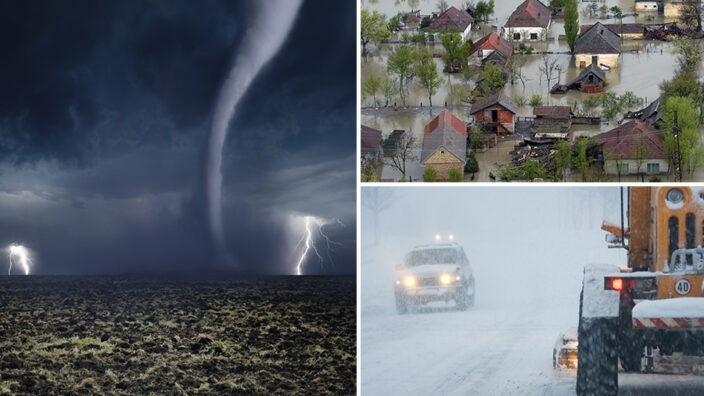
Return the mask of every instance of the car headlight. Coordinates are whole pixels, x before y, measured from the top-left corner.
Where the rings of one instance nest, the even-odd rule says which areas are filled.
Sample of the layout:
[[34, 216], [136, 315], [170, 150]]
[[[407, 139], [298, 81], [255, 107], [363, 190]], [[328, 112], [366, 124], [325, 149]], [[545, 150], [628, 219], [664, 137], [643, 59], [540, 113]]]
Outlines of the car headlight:
[[451, 275], [449, 274], [442, 274], [440, 277], [440, 283], [443, 285], [448, 285], [452, 283], [454, 279], [455, 278]]
[[410, 275], [403, 278], [403, 285], [406, 287], [415, 287], [417, 282], [415, 277]]

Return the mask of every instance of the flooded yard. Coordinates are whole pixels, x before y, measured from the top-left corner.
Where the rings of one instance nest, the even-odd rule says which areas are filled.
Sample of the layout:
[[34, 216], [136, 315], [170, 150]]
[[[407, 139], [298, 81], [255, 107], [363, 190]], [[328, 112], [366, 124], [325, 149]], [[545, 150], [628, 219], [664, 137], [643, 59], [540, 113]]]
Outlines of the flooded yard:
[[[375, 111], [372, 97], [362, 97], [362, 124], [379, 129], [385, 137], [394, 129], [403, 129], [412, 132], [421, 144], [425, 125], [448, 105], [447, 109], [463, 121], [468, 122], [471, 104], [458, 102], [450, 93], [450, 86], [463, 86], [468, 94], [475, 88], [477, 75], [465, 76], [461, 73], [442, 73], [444, 48], [441, 44], [424, 46], [434, 54], [438, 70], [444, 81], [432, 98], [434, 109], [428, 109], [428, 93], [414, 81], [409, 84], [406, 105], [415, 108], [423, 105], [423, 109], [391, 111]], [[545, 105], [564, 105], [572, 107], [575, 112], [581, 111], [581, 103], [589, 95], [578, 91], [570, 91], [566, 94], [549, 94], [549, 89], [558, 82], [558, 78], [555, 74], [549, 84], [538, 68], [544, 56], [556, 60], [559, 66], [559, 82], [565, 83], [577, 77], [582, 69], [578, 68], [564, 38], [563, 19], [557, 19], [552, 22], [547, 42], [525, 42], [539, 52], [547, 51], [551, 54], [513, 54], [514, 62], [522, 62], [525, 86], [518, 80], [507, 83], [501, 91], [515, 101], [519, 96], [527, 99], [534, 95], [540, 95]], [[606, 76], [605, 92], [621, 94], [630, 91], [643, 100], [645, 106], [660, 95], [658, 83], [673, 76], [676, 63], [672, 45], [667, 42], [639, 40], [623, 40], [619, 66], [605, 72]], [[364, 0], [361, 7], [379, 11], [389, 17], [401, 12], [420, 9], [422, 15], [436, 11], [437, 1], [405, 0]], [[386, 64], [388, 55], [396, 44], [370, 46], [370, 56], [361, 62], [361, 80], [365, 81], [371, 76], [382, 79], [393, 76], [387, 72]], [[504, 164], [511, 160], [508, 153], [513, 147], [514, 142], [507, 140], [486, 152], [477, 155], [481, 170], [475, 177], [475, 181], [489, 181], [489, 170], [497, 168], [495, 164]], [[499, 33], [511, 13], [523, 0], [497, 1], [492, 21], [480, 25], [478, 30], [473, 30], [470, 39], [476, 41], [492, 30]], [[621, 117], [595, 126], [576, 125], [571, 128], [571, 137], [592, 136], [611, 129], [618, 125]], [[598, 21], [605, 23], [619, 23], [618, 19], [598, 19], [589, 17], [588, 7], [590, 3], [579, 2], [579, 25], [590, 25]], [[653, 14], [624, 17], [622, 23], [655, 23], [670, 22], [661, 15]], [[407, 175], [415, 181], [423, 179], [419, 148], [416, 159], [409, 164]], [[606, 7], [618, 5], [626, 15], [634, 12], [632, 1], [606, 1]], [[383, 179], [400, 180], [402, 174], [386, 166], [382, 175]], [[529, 105], [519, 106], [517, 115], [521, 117], [532, 116], [533, 107]], [[377, 105], [384, 106], [383, 94], [376, 94]], [[448, 1], [448, 4], [460, 8], [463, 1]], [[389, 105], [401, 105], [400, 98], [396, 97]], [[472, 175], [464, 175], [467, 180]]]

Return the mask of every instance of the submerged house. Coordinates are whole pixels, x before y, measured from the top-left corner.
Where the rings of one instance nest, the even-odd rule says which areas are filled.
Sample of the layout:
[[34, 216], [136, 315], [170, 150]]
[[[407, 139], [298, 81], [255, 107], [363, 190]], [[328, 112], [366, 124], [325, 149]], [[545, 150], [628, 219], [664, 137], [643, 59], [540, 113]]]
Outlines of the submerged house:
[[382, 132], [373, 128], [363, 125], [362, 124], [360, 138], [361, 136], [361, 154], [362, 158], [371, 159], [375, 159], [382, 154], [381, 144], [382, 138]]
[[470, 115], [474, 116], [474, 122], [478, 124], [483, 124], [485, 130], [490, 130], [495, 131], [497, 135], [508, 134], [513, 134], [515, 129], [515, 119], [518, 108], [517, 104], [507, 96], [500, 92], [479, 100], [473, 104], [470, 110]]
[[628, 112], [625, 116], [625, 118], [635, 119], [644, 122], [653, 127], [657, 128], [660, 122], [663, 121], [663, 110], [661, 106], [661, 98], [659, 97], [643, 109], [636, 111], [632, 112]]
[[594, 56], [596, 56], [598, 65], [604, 65], [610, 68], [618, 67], [619, 61], [619, 56], [621, 52], [621, 37], [599, 22], [597, 22], [582, 33], [577, 39], [575, 46], [575, 61], [577, 67], [583, 68], [590, 64]]
[[443, 110], [440, 114], [429, 123], [425, 128], [421, 154], [421, 161], [424, 166], [433, 168], [437, 173], [437, 181], [445, 181], [449, 180], [449, 169], [456, 168], [462, 173], [466, 162], [467, 152], [467, 125], [447, 110]]
[[[620, 23], [616, 24], [603, 24], [603, 26], [610, 30], [619, 36], [623, 39], [642, 39], [644, 32], [644, 25], [640, 23]], [[586, 33], [585, 32], [592, 27], [590, 26], [580, 26], [580, 34]]]
[[463, 41], [466, 41], [470, 34], [473, 21], [474, 23], [474, 18], [468, 13], [451, 6], [444, 12], [434, 19], [426, 29], [430, 32], [437, 33], [444, 33], [456, 31], [461, 34]]
[[537, 0], [526, 0], [516, 8], [507, 21], [503, 28], [503, 35], [505, 39], [510, 41], [543, 40], [547, 40], [547, 32], [550, 28], [552, 17], [552, 11], [544, 4]]
[[540, 139], [563, 139], [567, 136], [571, 122], [572, 113], [569, 106], [535, 106], [533, 110], [534, 119], [533, 126], [534, 137]]
[[392, 156], [396, 153], [397, 145], [398, 147], [398, 142], [402, 139], [405, 134], [405, 130], [401, 130], [395, 129], [397, 130], [393, 130], [391, 134], [389, 134], [388, 138], [384, 140], [383, 145], [383, 150], [384, 156]]
[[469, 54], [470, 59], [479, 59], [483, 61], [489, 58], [492, 58], [504, 64], [509, 60], [513, 52], [513, 44], [508, 41], [494, 32], [491, 32], [473, 44], [470, 49]]
[[682, 0], [664, 0], [662, 4], [663, 4], [663, 11], [665, 18], [678, 18], [682, 15], [686, 5], [686, 2]]
[[594, 136], [594, 138], [601, 147], [605, 160], [605, 165], [604, 169], [607, 174], [634, 175], [642, 173], [650, 175], [656, 175], [668, 172], [668, 161], [664, 158], [663, 149], [664, 135], [653, 127], [643, 122], [636, 120], [632, 120], [604, 133]]
[[605, 72], [597, 65], [598, 56], [592, 56], [592, 63], [586, 68], [573, 80], [564, 85], [556, 84], [550, 91], [551, 94], [563, 94], [570, 90], [579, 90], [585, 93], [600, 93], [604, 91]]

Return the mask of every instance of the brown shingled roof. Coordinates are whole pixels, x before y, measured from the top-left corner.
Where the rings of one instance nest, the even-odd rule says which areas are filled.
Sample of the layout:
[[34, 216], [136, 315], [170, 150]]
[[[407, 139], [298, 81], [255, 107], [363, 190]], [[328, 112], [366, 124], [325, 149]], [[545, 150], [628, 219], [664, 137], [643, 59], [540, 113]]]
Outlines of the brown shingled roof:
[[597, 22], [579, 36], [576, 41], [575, 50], [576, 53], [594, 53], [598, 54], [617, 53], [621, 53], [621, 38], [615, 33], [599, 22]]
[[536, 106], [533, 110], [534, 116], [538, 117], [561, 118], [570, 118], [570, 106]]
[[511, 15], [504, 27], [540, 27], [547, 28], [550, 23], [552, 13], [550, 9], [538, 0], [526, 0], [516, 8], [516, 9]]
[[648, 158], [663, 158], [663, 153], [662, 149], [664, 140], [664, 135], [660, 132], [646, 123], [637, 120], [633, 120], [609, 131], [594, 136], [594, 138], [602, 147], [604, 153], [616, 157], [623, 159], [633, 159], [633, 149], [636, 143], [639, 136], [651, 152]]
[[458, 29], [460, 32], [464, 32], [469, 25], [474, 22], [474, 19], [467, 13], [451, 6], [430, 24], [427, 28], [436, 31], [450, 31], [453, 27]]
[[474, 114], [482, 110], [495, 104], [498, 104], [515, 114], [518, 108], [517, 104], [512, 100], [501, 92], [497, 92], [497, 93], [477, 101], [471, 106], [470, 114]]
[[[602, 25], [617, 34], [625, 33], [626, 34], [643, 33], [644, 25], [640, 23], [626, 23], [622, 24], [604, 24]], [[587, 31], [593, 25], [586, 25], [584, 26], [580, 26], [580, 35]]]

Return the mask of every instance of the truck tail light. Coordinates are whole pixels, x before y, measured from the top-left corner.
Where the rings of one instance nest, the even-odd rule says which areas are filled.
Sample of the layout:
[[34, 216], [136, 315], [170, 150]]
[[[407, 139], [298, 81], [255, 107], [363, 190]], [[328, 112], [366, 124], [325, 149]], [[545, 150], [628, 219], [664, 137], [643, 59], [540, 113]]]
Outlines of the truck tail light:
[[614, 278], [613, 280], [612, 278], [611, 288], [614, 290], [619, 290], [619, 291], [623, 289], [623, 280], [620, 278]]

